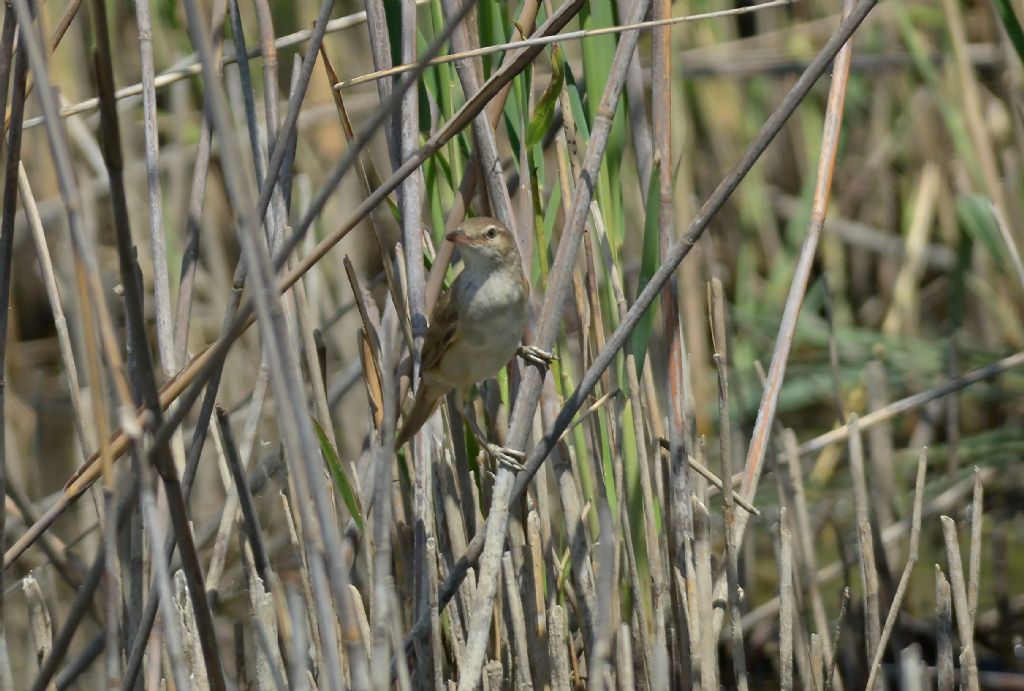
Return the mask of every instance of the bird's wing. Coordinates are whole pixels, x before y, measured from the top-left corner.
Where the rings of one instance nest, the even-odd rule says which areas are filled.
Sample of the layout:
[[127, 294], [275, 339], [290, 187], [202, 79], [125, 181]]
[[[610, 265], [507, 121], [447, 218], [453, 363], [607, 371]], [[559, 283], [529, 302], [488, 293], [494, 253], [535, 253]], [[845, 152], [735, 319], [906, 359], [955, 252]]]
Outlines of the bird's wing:
[[450, 348], [457, 338], [458, 316], [457, 304], [453, 298], [454, 286], [453, 286], [441, 296], [435, 306], [430, 324], [422, 346], [420, 372], [426, 372], [437, 366], [444, 354]]

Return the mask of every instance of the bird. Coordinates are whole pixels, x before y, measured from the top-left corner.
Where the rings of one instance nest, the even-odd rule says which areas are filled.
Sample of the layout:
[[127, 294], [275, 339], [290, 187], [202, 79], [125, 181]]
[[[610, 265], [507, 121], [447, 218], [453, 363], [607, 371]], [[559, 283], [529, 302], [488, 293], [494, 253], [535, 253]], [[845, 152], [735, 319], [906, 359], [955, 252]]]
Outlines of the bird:
[[518, 352], [526, 359], [537, 364], [547, 364], [554, 356], [536, 347], [520, 345], [528, 323], [530, 290], [515, 238], [509, 229], [497, 219], [489, 217], [476, 217], [465, 220], [456, 230], [445, 235], [459, 250], [464, 267], [450, 287], [438, 300], [422, 345], [419, 385], [413, 403], [396, 438], [395, 448], [399, 448], [411, 439], [434, 413], [443, 397], [454, 389], [457, 401], [472, 432], [482, 446], [497, 462], [514, 470], [521, 470], [522, 453], [488, 442], [468, 407], [470, 391], [474, 384], [493, 376]]

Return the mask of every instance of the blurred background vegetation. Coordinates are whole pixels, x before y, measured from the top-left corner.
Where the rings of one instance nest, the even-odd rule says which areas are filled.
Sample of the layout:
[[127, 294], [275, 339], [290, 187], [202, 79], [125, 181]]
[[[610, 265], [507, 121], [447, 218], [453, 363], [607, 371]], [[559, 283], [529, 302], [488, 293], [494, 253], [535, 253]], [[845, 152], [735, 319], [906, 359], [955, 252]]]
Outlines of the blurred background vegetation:
[[[661, 295], [585, 402], [582, 416], [514, 510], [483, 675], [488, 688], [562, 687], [561, 665], [575, 688], [611, 685], [659, 688], [787, 684], [777, 598], [794, 577], [796, 685], [863, 687], [905, 563], [918, 457], [928, 447], [920, 553], [880, 668], [893, 689], [942, 685], [944, 665], [971, 645], [943, 648], [949, 619], [936, 612], [935, 564], [953, 572], [939, 514], [957, 523], [982, 688], [1024, 688], [1024, 563], [1020, 561], [1024, 380], [1012, 357], [1024, 349], [1024, 271], [1019, 254], [1024, 203], [1024, 39], [1016, 0], [890, 0], [875, 7], [855, 35], [842, 113], [826, 113], [832, 70], [819, 80], [674, 274], [671, 292]], [[374, 686], [458, 684], [474, 602], [473, 573], [423, 643], [398, 653], [398, 677], [390, 679], [389, 661], [487, 516], [496, 482], [474, 441], [451, 424], [434, 427], [441, 443], [382, 456], [379, 443], [398, 384], [388, 346], [404, 349], [405, 301], [395, 322], [393, 295], [409, 292], [401, 193], [390, 196], [305, 274], [285, 310], [310, 419], [319, 429], [319, 482], [334, 493], [357, 616], [336, 601], [344, 641], [343, 680], [358, 689], [351, 656], [368, 656]], [[611, 126], [561, 327], [527, 452], [550, 425], [648, 280], [841, 20], [841, 3], [800, 0], [761, 8], [699, 1], [669, 6], [673, 18], [740, 8], [741, 13], [643, 30]], [[259, 190], [245, 107], [251, 97], [268, 156], [267, 113], [281, 123], [309, 35], [299, 36], [267, 60], [267, 40], [309, 30], [321, 7], [313, 1], [237, 3], [247, 47], [265, 46], [243, 74], [227, 59], [221, 79], [244, 169], [231, 171], [216, 131], [205, 177], [204, 80], [196, 69], [155, 89], [161, 229], [147, 182], [146, 113], [138, 89], [117, 98], [128, 216], [138, 257], [154, 377], [159, 386], [220, 336], [242, 247], [229, 177]], [[218, 427], [203, 449], [189, 510], [228, 686], [332, 688], [315, 608], [293, 463], [282, 440], [287, 400], [272, 381], [254, 328], [230, 349], [216, 399], [240, 443], [271, 568], [258, 568], [242, 530], [228, 441]], [[14, 228], [5, 375], [7, 547], [60, 497], [65, 483], [121, 418], [109, 356], [98, 382], [87, 366], [91, 329], [54, 158], [34, 92], [27, 97], [20, 156], [44, 234], [34, 237], [23, 190], [9, 214]], [[535, 312], [539, 314], [621, 36], [615, 32], [549, 45], [515, 78], [493, 130], [521, 246], [527, 246]], [[67, 32], [48, 58], [48, 76], [68, 114], [57, 124], [69, 143], [86, 235], [93, 249], [119, 345], [127, 344], [124, 292], [101, 121], [95, 105], [97, 21], [109, 27], [114, 85], [122, 90], [144, 79], [137, 2], [36, 2], [38, 30], [47, 38], [68, 18]], [[293, 155], [285, 159], [286, 230], [298, 225], [349, 144], [342, 109], [357, 133], [381, 107], [380, 80], [346, 83], [402, 59], [404, 1], [365, 0], [379, 10], [390, 51], [375, 62], [363, 4], [337, 1], [297, 118]], [[3, 612], [11, 688], [28, 688], [51, 649], [29, 632], [42, 607], [58, 632], [97, 554], [112, 508], [133, 481], [155, 485], [138, 453], [111, 469], [109, 497], [95, 489], [65, 512], [37, 545], [6, 567]], [[723, 477], [719, 388], [709, 316], [709, 281], [723, 285], [732, 470], [741, 472], [764, 396], [763, 373], [778, 356], [787, 362], [750, 527], [737, 552], [745, 666], [737, 666], [727, 625], [717, 647], [696, 621], [725, 605], [704, 588], [724, 569], [725, 522], [721, 493], [690, 472], [685, 510], [676, 501], [670, 418], [682, 414], [685, 453]], [[60, 687], [84, 688], [121, 683], [152, 576], [164, 568], [152, 554], [148, 522], [137, 507], [113, 546], [105, 577], [57, 668]], [[479, 145], [467, 126], [420, 165], [425, 272], [430, 272], [463, 176], [476, 165]], [[348, 221], [369, 192], [392, 174], [394, 155], [380, 130], [319, 211], [295, 253], [300, 258]], [[842, 122], [824, 225], [789, 351], [776, 341], [811, 214], [825, 127]], [[453, 62], [427, 67], [418, 81], [414, 144], [425, 144], [468, 100]], [[176, 0], [150, 1], [155, 74], [196, 64], [185, 6]], [[466, 20], [470, 45], [489, 46], [521, 39], [523, 4], [479, 0]], [[515, 362], [478, 396], [489, 427], [501, 436], [524, 369]], [[870, 413], [1009, 357], [1013, 365], [875, 423]], [[175, 685], [168, 636], [145, 632], [148, 651], [139, 689]], [[588, 0], [565, 31], [623, 25], [633, 6], [628, 0]], [[417, 1], [414, 48], [422, 56], [456, 5]], [[814, 441], [853, 415], [867, 417], [860, 498], [855, 447]], [[207, 676], [188, 602], [180, 595], [186, 667], [201, 686]], [[379, 464], [391, 464], [390, 513], [369, 513]], [[858, 528], [863, 508], [875, 541], [877, 581], [869, 586]], [[195, 404], [172, 444], [180, 473], [200, 412]], [[162, 237], [170, 323], [160, 327], [160, 270], [151, 232]], [[781, 524], [793, 529], [794, 575], [780, 573]], [[191, 238], [198, 243], [193, 292], [184, 298], [181, 280]], [[469, 62], [482, 84], [503, 64], [500, 51]], [[64, 307], [69, 350], [61, 344], [46, 262]], [[498, 213], [482, 180], [469, 202], [471, 214]], [[221, 26], [227, 4], [200, 2], [202, 27]], [[676, 509], [698, 523], [677, 553]], [[667, 36], [668, 78], [661, 86], [652, 53]], [[673, 387], [672, 344], [681, 342], [683, 389]], [[230, 16], [216, 35], [233, 57], [236, 37]], [[273, 607], [258, 609], [254, 567], [266, 584]], [[516, 608], [526, 619], [528, 651], [516, 643]], [[657, 137], [668, 126], [672, 141], [665, 161]], [[549, 1], [538, 9], [538, 26], [557, 9]], [[78, 391], [69, 385], [69, 357], [77, 363]]]

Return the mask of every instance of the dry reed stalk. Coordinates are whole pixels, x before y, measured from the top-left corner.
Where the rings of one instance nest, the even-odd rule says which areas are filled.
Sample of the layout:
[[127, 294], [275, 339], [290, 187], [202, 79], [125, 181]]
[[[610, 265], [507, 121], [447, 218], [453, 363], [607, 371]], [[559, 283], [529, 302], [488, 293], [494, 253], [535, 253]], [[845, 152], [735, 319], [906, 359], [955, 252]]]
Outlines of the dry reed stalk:
[[[0, 213], [0, 494], [6, 494], [8, 469], [6, 416], [7, 408], [7, 350], [11, 296], [11, 280], [14, 243], [14, 218], [17, 204], [18, 188], [17, 182], [20, 165], [22, 132], [28, 65], [24, 48], [19, 47], [14, 53], [13, 91], [11, 95], [11, 117], [12, 127], [7, 138], [7, 154], [4, 165], [3, 209]], [[7, 645], [5, 618], [5, 590], [3, 574], [10, 561], [4, 558], [0, 560], [0, 683], [6, 688], [14, 688]], [[8, 8], [5, 14], [3, 38], [0, 44], [3, 66], [3, 97], [0, 101], [0, 109], [6, 108], [7, 78], [10, 67], [16, 18]], [[0, 509], [0, 546], [6, 545], [7, 511]]]
[[[100, 103], [103, 156], [110, 179], [111, 199], [127, 322], [129, 354], [133, 355], [133, 376], [136, 400], [141, 400], [156, 426], [162, 421], [162, 411], [146, 336], [141, 278], [133, 248], [127, 208], [119, 123], [113, 96], [113, 70], [104, 0], [93, 0], [89, 8], [96, 40], [96, 68]], [[151, 459], [163, 483], [176, 540], [180, 548], [183, 572], [188, 582], [195, 618], [195, 626], [211, 688], [216, 691], [225, 688], [225, 680], [214, 632], [212, 614], [206, 596], [203, 576], [190, 529], [187, 506], [167, 440], [153, 445]], [[108, 654], [115, 648], [111, 639], [108, 643]], [[115, 536], [109, 535], [107, 545], [113, 545]]]
[[824, 649], [822, 639], [817, 633], [810, 634], [810, 651], [809, 655], [810, 661], [810, 687], [816, 691], [824, 687]]
[[[208, 691], [211, 687], [204, 668], [203, 653], [193, 613], [193, 606], [184, 574], [180, 571], [174, 571], [174, 594], [175, 616], [174, 623], [180, 626], [183, 639], [184, 658], [191, 684], [200, 691]], [[255, 596], [255, 591], [250, 591], [250, 596]]]
[[785, 465], [784, 472], [779, 472], [779, 482], [782, 487], [788, 508], [792, 512], [792, 519], [796, 535], [796, 543], [797, 565], [800, 570], [801, 584], [809, 594], [812, 616], [816, 630], [822, 633], [824, 644], [834, 647], [836, 642], [829, 640], [828, 625], [824, 604], [816, 575], [817, 571], [817, 553], [805, 491], [803, 473], [800, 459], [796, 452], [797, 444], [795, 435], [790, 428], [783, 431], [783, 450], [779, 457], [778, 462]]
[[851, 594], [849, 586], [844, 586], [840, 606], [839, 614], [836, 621], [829, 663], [823, 687], [824, 691], [831, 691], [836, 680], [835, 673], [838, 661], [839, 647], [841, 636], [849, 609], [849, 605], [851, 601]]
[[937, 690], [942, 691], [951, 691], [955, 688], [954, 677], [952, 602], [950, 585], [938, 564], [935, 564], [937, 648]]
[[[275, 280], [266, 246], [259, 237], [257, 208], [250, 197], [249, 191], [236, 176], [241, 171], [239, 154], [229, 134], [231, 128], [223, 93], [216, 84], [210, 39], [195, 21], [196, 9], [194, 0], [189, 0], [190, 33], [202, 59], [210, 114], [214, 131], [220, 133], [229, 197], [236, 211], [241, 214], [241, 238], [250, 281], [253, 285], [257, 311], [266, 318], [261, 323], [264, 348], [268, 354], [272, 386], [281, 401], [288, 401], [288, 415], [279, 418], [287, 459], [297, 492], [304, 530], [309, 538], [307, 545], [325, 544], [328, 557], [325, 561], [322, 553], [313, 551], [310, 562], [325, 654], [330, 688], [341, 687], [332, 604], [327, 589], [332, 589], [340, 609], [348, 598], [347, 575], [338, 562], [340, 555], [340, 539], [335, 521], [327, 519], [331, 504], [321, 483], [310, 482], [317, 468], [316, 444], [310, 421], [301, 414], [303, 396], [297, 362], [282, 322], [282, 307], [277, 291], [263, 289], [274, 286]], [[276, 141], [275, 154], [286, 149], [281, 137]], [[268, 177], [265, 183], [274, 183], [274, 178]], [[314, 508], [318, 519], [312, 520]], [[330, 576], [325, 571], [330, 564]]]
[[927, 450], [923, 448], [918, 460], [907, 560], [888, 613], [869, 667], [869, 675], [866, 688], [874, 688], [875, 679], [881, 669], [882, 660], [886, 646], [896, 623], [910, 580], [911, 573], [918, 560], [922, 505], [927, 465]]
[[140, 0], [136, 5], [136, 19], [138, 27], [143, 108], [144, 135], [150, 233], [157, 342], [162, 371], [165, 378], [171, 378], [179, 368], [179, 362], [175, 357], [171, 310], [170, 286], [163, 215], [163, 206], [159, 172], [159, 146], [152, 27], [149, 9], [149, 0]]
[[[37, 665], [42, 666], [45, 658], [52, 648], [52, 622], [46, 601], [35, 577], [30, 574], [22, 579], [21, 585], [28, 609], [29, 631]], [[46, 691], [55, 691], [56, 685], [51, 681]]]
[[[930, 499], [923, 507], [923, 512], [926, 517], [957, 509], [966, 495], [970, 492], [973, 485], [973, 478], [961, 481]], [[777, 614], [780, 600], [775, 596], [756, 608], [744, 617], [744, 627], [749, 628], [764, 620]], [[845, 566], [842, 561], [837, 561], [820, 568], [814, 577], [820, 585], [843, 575]], [[883, 532], [881, 536], [882, 543], [887, 545], [909, 532], [911, 528], [911, 520], [904, 519]], [[991, 467], [981, 471], [983, 482], [993, 476], [995, 472]]]
[[[712, 279], [708, 290], [709, 312], [714, 353], [713, 357], [718, 377], [719, 435], [722, 477], [731, 478], [733, 474], [732, 441], [732, 430], [730, 416], [728, 371], [729, 363], [726, 330], [725, 300], [721, 282], [717, 277]], [[726, 608], [729, 618], [735, 683], [738, 691], [744, 691], [748, 688], [741, 618], [740, 590], [736, 556], [741, 546], [733, 542], [733, 530], [735, 523], [735, 509], [732, 491], [722, 491], [724, 518], [724, 532], [727, 586]]]
[[[686, 345], [680, 315], [681, 306], [677, 300], [675, 280], [664, 282], [661, 292], [661, 306], [668, 372], [669, 404], [670, 477], [672, 484], [672, 496], [668, 517], [670, 528], [669, 555], [690, 579], [703, 565], [694, 563], [695, 556], [690, 545], [694, 532], [689, 475], [686, 460], [696, 455], [693, 404], [686, 358]], [[652, 115], [654, 159], [660, 166], [658, 197], [658, 226], [661, 257], [668, 256], [673, 243], [680, 242], [675, 230], [674, 181], [672, 174], [672, 89], [671, 72], [672, 62], [671, 31], [666, 26], [655, 29], [652, 42]], [[666, 21], [671, 17], [671, 3], [667, 0], [658, 0], [653, 6], [652, 19]], [[718, 640], [717, 635], [704, 635], [704, 650], [700, 653], [702, 675], [706, 675], [705, 665], [718, 663], [707, 659], [705, 652]], [[697, 631], [692, 627], [688, 632], [692, 646], [700, 647], [701, 641]], [[702, 616], [689, 621], [702, 621]], [[670, 586], [677, 582], [671, 578]]]
[[[173, 362], [184, 364], [187, 359], [187, 344], [191, 321], [191, 314], [195, 284], [195, 275], [198, 264], [200, 233], [200, 221], [202, 216], [208, 175], [212, 141], [211, 123], [209, 117], [204, 117], [201, 126], [195, 162], [193, 169], [184, 234], [185, 240], [179, 278], [174, 327], [174, 349]], [[211, 34], [213, 38], [213, 48], [219, 63], [222, 47], [222, 29], [227, 11], [227, 3], [223, 0], [216, 0], [211, 7]]]
[[967, 586], [967, 599], [972, 628], [977, 618], [977, 611], [978, 595], [981, 567], [983, 515], [983, 487], [979, 469], [975, 466], [974, 473], [974, 481], [970, 514], [970, 547]]
[[[856, 511], [856, 523], [858, 539], [858, 556], [863, 587], [866, 655], [868, 660], [873, 660], [879, 646], [880, 624], [878, 574], [875, 563], [875, 552], [870, 517], [870, 501], [868, 496], [862, 440], [857, 422], [857, 415], [851, 414], [847, 423], [851, 430], [849, 440], [849, 456]], [[877, 687], [867, 686], [873, 691]]]
[[616, 676], [618, 683], [618, 690], [627, 691], [637, 688], [633, 667], [634, 661], [632, 655], [632, 639], [629, 624], [624, 622], [620, 626], [617, 634], [616, 671]]
[[509, 613], [509, 619], [511, 626], [511, 646], [515, 663], [515, 674], [517, 689], [532, 689], [534, 684], [529, 663], [530, 658], [525, 619], [522, 602], [519, 596], [519, 589], [510, 551], [503, 554], [502, 563], [504, 582], [505, 603]]
[[184, 646], [173, 599], [174, 593], [170, 571], [164, 550], [165, 532], [163, 528], [163, 519], [157, 510], [155, 498], [147, 486], [143, 486], [140, 500], [151, 544], [151, 565], [159, 604], [163, 619], [162, 635], [170, 662], [172, 677], [176, 687], [185, 689], [188, 678], [184, 662]]
[[974, 647], [973, 620], [970, 610], [959, 547], [955, 522], [949, 516], [940, 516], [949, 567], [952, 600], [956, 615], [956, 621], [961, 643], [960, 665], [962, 673], [966, 678], [966, 686], [971, 691], [976, 691], [980, 688]]
[[[810, 218], [793, 273], [774, 348], [745, 463], [742, 493], [748, 498], [752, 498], [763, 470], [769, 433], [775, 418], [776, 409], [797, 322], [802, 306], [830, 198], [832, 181], [837, 155], [852, 49], [850, 41], [843, 41], [836, 53], [836, 61], [833, 68], [817, 170]], [[862, 1], [854, 4], [852, 0], [845, 0], [844, 5], [844, 24], [871, 8]], [[749, 516], [742, 514], [737, 517], [735, 528], [735, 540], [741, 542]], [[724, 574], [719, 579], [715, 589], [716, 596], [726, 587]], [[714, 630], [720, 631], [722, 623], [722, 612], [716, 612]]]
[[567, 632], [564, 609], [559, 605], [555, 605], [548, 610], [548, 654], [552, 662], [551, 677], [551, 686], [554, 691], [569, 691], [572, 687], [567, 653], [568, 647], [566, 643]]
[[781, 691], [789, 691], [793, 690], [793, 662], [794, 640], [793, 629], [795, 608], [792, 578], [792, 557], [791, 534], [787, 521], [787, 508], [782, 506], [779, 515], [780, 555], [778, 568], [779, 572], [780, 612], [779, 647], [780, 652], [779, 681]]
[[[702, 623], [710, 622], [714, 607], [712, 596], [713, 583], [711, 569], [711, 551], [710, 518], [708, 510], [698, 498], [693, 499], [694, 531], [694, 561], [696, 565], [696, 614]], [[718, 638], [712, 635], [710, 628], [705, 625], [695, 629], [701, 633], [697, 643], [700, 653], [700, 661], [699, 668], [702, 688], [719, 688], [718, 669]]]
[[270, 584], [270, 563], [267, 550], [256, 512], [254, 500], [248, 484], [226, 410], [217, 407], [217, 422], [224, 448], [224, 456], [233, 482], [244, 524], [247, 539], [257, 574], [265, 584]]
[[[875, 512], [879, 530], [884, 530], [896, 520], [893, 511], [894, 500], [899, 493], [900, 485], [895, 477], [893, 451], [894, 445], [891, 425], [881, 424], [871, 427], [868, 433], [869, 461], [871, 465], [870, 485], [872, 494], [876, 499], [872, 503]], [[887, 378], [884, 365], [880, 360], [874, 359], [865, 364], [865, 386], [868, 397], [868, 407], [871, 412], [884, 408], [889, 398]], [[895, 554], [886, 551], [889, 563], [894, 563]]]
[[19, 194], [40, 263], [49, 304], [54, 317], [54, 324], [57, 335], [69, 396], [71, 400], [75, 428], [84, 459], [88, 457], [95, 444], [85, 417], [77, 367], [66, 317], [64, 313], [52, 260], [46, 241], [45, 233], [33, 192], [23, 165], [19, 162], [18, 175]]

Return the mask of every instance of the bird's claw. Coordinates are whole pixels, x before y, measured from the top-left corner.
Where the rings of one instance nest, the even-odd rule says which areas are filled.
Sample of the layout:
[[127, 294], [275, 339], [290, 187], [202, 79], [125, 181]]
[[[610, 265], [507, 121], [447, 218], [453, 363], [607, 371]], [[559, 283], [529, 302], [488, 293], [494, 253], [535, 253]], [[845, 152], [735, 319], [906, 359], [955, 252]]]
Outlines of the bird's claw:
[[525, 471], [525, 467], [522, 462], [526, 457], [524, 453], [517, 450], [488, 443], [486, 446], [486, 452], [497, 464], [506, 468], [513, 472]]
[[520, 345], [517, 351], [518, 355], [528, 362], [543, 367], [548, 367], [554, 361], [558, 359], [553, 352], [546, 351], [534, 345]]

